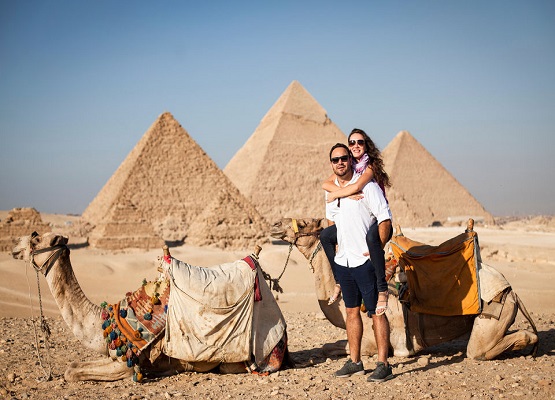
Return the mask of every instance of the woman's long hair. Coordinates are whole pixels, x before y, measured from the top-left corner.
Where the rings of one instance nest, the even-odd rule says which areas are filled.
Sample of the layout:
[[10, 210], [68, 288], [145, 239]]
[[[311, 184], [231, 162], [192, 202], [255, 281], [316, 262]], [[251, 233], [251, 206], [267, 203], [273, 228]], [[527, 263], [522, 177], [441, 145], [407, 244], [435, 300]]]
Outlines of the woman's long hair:
[[378, 148], [370, 138], [363, 130], [355, 128], [351, 132], [348, 138], [350, 141], [352, 134], [358, 134], [362, 135], [365, 141], [365, 146], [366, 152], [369, 157], [369, 164], [372, 168], [376, 181], [380, 186], [387, 187], [391, 187], [390, 179], [386, 171], [385, 172], [381, 154]]

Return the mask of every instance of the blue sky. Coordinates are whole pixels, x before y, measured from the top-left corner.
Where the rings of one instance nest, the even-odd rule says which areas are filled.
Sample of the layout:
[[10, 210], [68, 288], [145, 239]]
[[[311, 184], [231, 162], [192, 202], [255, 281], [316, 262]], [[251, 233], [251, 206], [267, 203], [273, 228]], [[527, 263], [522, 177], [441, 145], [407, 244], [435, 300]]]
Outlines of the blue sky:
[[291, 82], [297, 79], [327, 111], [330, 118], [347, 134], [354, 126], [367, 130], [382, 150], [400, 130], [407, 130], [494, 215], [555, 214], [555, 2], [549, 1], [282, 1], [273, 3], [256, 1], [14, 1], [0, 0], [0, 210], [30, 206], [46, 212], [81, 214], [154, 121], [162, 113], [169, 110], [196, 141], [222, 169], [255, 130], [264, 115]]

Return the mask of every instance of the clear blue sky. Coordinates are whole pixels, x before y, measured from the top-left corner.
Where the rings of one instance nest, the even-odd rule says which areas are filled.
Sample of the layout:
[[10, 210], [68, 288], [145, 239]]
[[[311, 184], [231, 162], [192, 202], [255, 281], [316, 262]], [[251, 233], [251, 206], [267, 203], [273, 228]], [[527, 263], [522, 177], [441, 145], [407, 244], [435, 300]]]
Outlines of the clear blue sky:
[[161, 112], [170, 111], [195, 140], [222, 169], [249, 137], [265, 114], [293, 79], [299, 81], [327, 111], [329, 116], [346, 134], [355, 126], [366, 130], [383, 149], [400, 130], [408, 130], [494, 215], [555, 214], [555, 1], [443, 1], [182, 1], [30, 1], [0, 0], [0, 210], [29, 206], [48, 212], [81, 214]]

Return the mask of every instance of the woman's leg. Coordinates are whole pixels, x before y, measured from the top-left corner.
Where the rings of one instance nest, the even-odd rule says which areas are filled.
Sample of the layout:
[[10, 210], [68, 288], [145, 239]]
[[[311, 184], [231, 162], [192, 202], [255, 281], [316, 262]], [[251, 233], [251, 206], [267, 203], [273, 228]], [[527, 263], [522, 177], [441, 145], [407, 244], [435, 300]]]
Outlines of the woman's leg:
[[366, 237], [366, 240], [369, 251], [370, 257], [375, 270], [376, 280], [378, 292], [382, 292], [387, 291], [387, 283], [385, 279], [385, 263], [384, 252], [379, 235], [378, 224], [377, 222], [370, 227]]
[[338, 282], [334, 266], [335, 266], [334, 258], [336, 253], [337, 237], [337, 229], [335, 225], [331, 225], [324, 229], [320, 233], [320, 241], [327, 257], [333, 272], [335, 282]]
[[330, 264], [336, 285], [335, 286], [334, 291], [328, 302], [328, 306], [329, 305], [333, 304], [338, 298], [341, 292], [341, 290], [336, 272], [336, 265], [334, 259], [336, 251], [337, 239], [337, 229], [335, 225], [331, 225], [320, 232], [320, 239], [322, 246]]

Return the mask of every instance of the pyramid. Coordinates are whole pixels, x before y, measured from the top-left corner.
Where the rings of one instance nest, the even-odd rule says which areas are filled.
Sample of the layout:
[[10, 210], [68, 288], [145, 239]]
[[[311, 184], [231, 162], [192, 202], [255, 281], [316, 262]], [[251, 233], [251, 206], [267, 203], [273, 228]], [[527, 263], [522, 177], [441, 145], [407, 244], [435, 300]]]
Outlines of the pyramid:
[[224, 171], [230, 179], [251, 202], [267, 221], [272, 222], [282, 217], [324, 217], [325, 211], [323, 191], [321, 187], [322, 181], [332, 173], [329, 163], [329, 150], [336, 142], [346, 143], [346, 137], [341, 131], [329, 118], [326, 112], [299, 82], [293, 81], [266, 114], [254, 132], [243, 146], [229, 162]]
[[[149, 248], [160, 246], [165, 242], [178, 243], [184, 240], [189, 244], [201, 243], [222, 248], [253, 248], [264, 241], [267, 233], [267, 223], [256, 210], [174, 118], [170, 113], [163, 113], [152, 125], [83, 213], [82, 219], [93, 226], [89, 241], [92, 246], [109, 249], [117, 249], [130, 247]], [[221, 230], [222, 219], [231, 230]]]
[[449, 223], [466, 224], [467, 218], [474, 218], [477, 222], [494, 223], [493, 217], [408, 131], [400, 131], [382, 152], [384, 167], [391, 179], [392, 187], [388, 188], [387, 195], [393, 215], [394, 223], [403, 226], [429, 226], [437, 221], [443, 224]]

